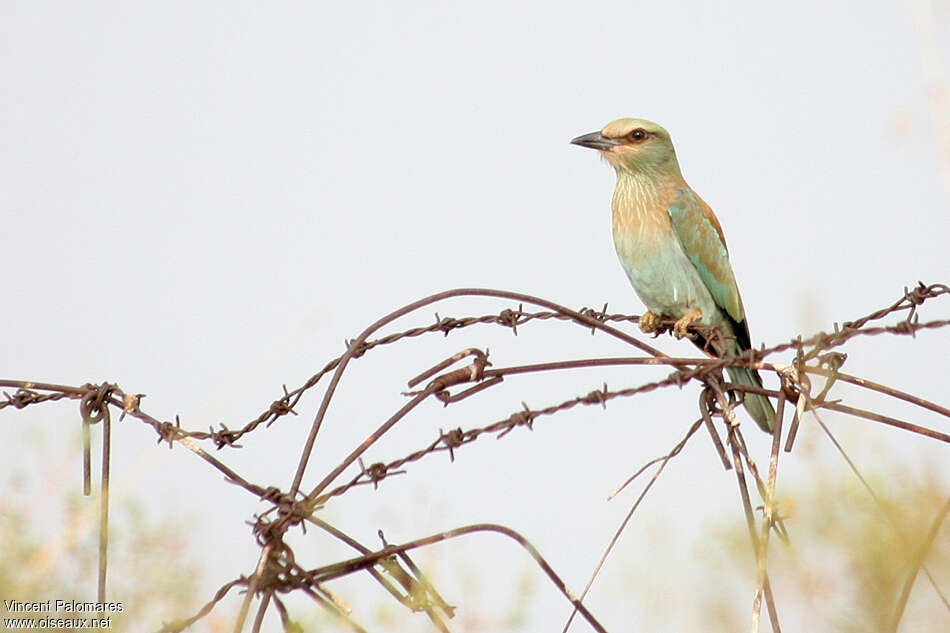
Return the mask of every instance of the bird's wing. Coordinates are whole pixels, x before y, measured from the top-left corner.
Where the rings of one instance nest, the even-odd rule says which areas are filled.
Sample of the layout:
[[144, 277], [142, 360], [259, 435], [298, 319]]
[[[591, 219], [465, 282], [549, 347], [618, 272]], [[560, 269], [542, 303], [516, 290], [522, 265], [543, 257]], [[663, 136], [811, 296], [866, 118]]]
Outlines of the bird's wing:
[[730, 263], [722, 230], [712, 210], [689, 187], [677, 189], [668, 210], [674, 230], [687, 256], [697, 271], [716, 303], [733, 322], [740, 347], [746, 350], [751, 344], [741, 299]]

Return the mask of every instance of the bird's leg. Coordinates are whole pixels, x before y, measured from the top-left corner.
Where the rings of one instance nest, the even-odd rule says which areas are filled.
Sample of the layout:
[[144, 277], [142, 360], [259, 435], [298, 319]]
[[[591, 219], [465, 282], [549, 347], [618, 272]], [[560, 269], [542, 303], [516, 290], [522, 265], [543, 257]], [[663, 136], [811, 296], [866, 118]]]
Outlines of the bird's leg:
[[676, 321], [673, 328], [673, 334], [678, 339], [688, 336], [688, 328], [695, 322], [702, 318], [702, 310], [696, 309]]
[[657, 317], [654, 313], [647, 311], [639, 318], [639, 327], [643, 333], [648, 334], [656, 332], [656, 323]]

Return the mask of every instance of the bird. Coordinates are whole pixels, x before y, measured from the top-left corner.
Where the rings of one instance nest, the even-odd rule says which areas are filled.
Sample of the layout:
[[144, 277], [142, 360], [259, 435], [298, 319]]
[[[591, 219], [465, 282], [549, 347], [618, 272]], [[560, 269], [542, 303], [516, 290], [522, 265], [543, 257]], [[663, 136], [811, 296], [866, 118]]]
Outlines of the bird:
[[[683, 177], [669, 132], [655, 122], [636, 118], [620, 118], [605, 125], [601, 130], [576, 137], [569, 143], [598, 151], [616, 172], [616, 183], [612, 199], [612, 224], [614, 245], [623, 268], [636, 293], [648, 310], [640, 319], [639, 326], [644, 333], [656, 332], [658, 317], [676, 318], [673, 334], [679, 339], [690, 335], [688, 329], [694, 323], [717, 327], [724, 336], [709, 341], [701, 334], [693, 334], [692, 341], [705, 352], [716, 357], [733, 358], [752, 348], [747, 319], [730, 261], [722, 228], [711, 208], [692, 190]], [[745, 408], [760, 428], [771, 434], [774, 412], [770, 400], [764, 395], [746, 392], [742, 398]], [[727, 367], [730, 377], [738, 385], [762, 388], [762, 380], [756, 369], [742, 367]]]

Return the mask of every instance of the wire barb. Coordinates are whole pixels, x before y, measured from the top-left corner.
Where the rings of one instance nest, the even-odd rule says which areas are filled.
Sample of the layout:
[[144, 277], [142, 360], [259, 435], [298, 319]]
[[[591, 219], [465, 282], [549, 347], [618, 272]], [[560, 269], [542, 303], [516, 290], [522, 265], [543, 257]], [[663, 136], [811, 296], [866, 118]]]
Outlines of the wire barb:
[[[248, 522], [262, 552], [253, 575], [228, 582], [194, 617], [164, 624], [161, 631], [180, 631], [207, 615], [233, 587], [248, 591], [234, 630], [243, 628], [253, 600], [260, 598], [252, 629], [260, 631], [266, 610], [276, 608], [286, 631], [300, 629], [289, 617], [280, 595], [299, 590], [352, 629], [361, 631], [344, 600], [326, 585], [337, 577], [365, 571], [402, 605], [425, 612], [439, 631], [454, 612], [411, 558], [408, 551], [477, 531], [493, 531], [517, 540], [572, 605], [598, 631], [604, 630], [583, 603], [587, 589], [578, 600], [525, 538], [502, 526], [468, 526], [394, 546], [383, 540], [383, 547], [373, 552], [315, 515], [327, 505], [357, 487], [372, 484], [375, 490], [390, 475], [407, 473], [413, 463], [445, 450], [453, 463], [460, 448], [488, 435], [501, 439], [519, 426], [534, 430], [534, 424], [581, 405], [603, 408], [614, 398], [630, 398], [661, 389], [698, 384], [700, 416], [680, 443], [664, 457], [651, 460], [616, 491], [615, 495], [649, 467], [659, 465], [630, 512], [635, 510], [660, 473], [701, 425], [705, 425], [725, 469], [735, 470], [758, 564], [754, 616], [764, 598], [775, 631], [779, 625], [765, 563], [771, 530], [787, 539], [774, 495], [786, 403], [794, 405], [783, 448], [790, 452], [803, 415], [810, 410], [827, 432], [817, 413], [821, 409], [837, 411], [869, 423], [882, 424], [949, 443], [950, 434], [828, 399], [839, 385], [851, 385], [911, 404], [950, 420], [950, 408], [840, 370], [849, 358], [842, 347], [857, 336], [911, 336], [950, 325], [950, 319], [923, 320], [924, 303], [950, 294], [947, 284], [917, 284], [889, 306], [807, 338], [799, 336], [771, 347], [748, 351], [736, 358], [671, 358], [620, 327], [635, 328], [637, 315], [608, 314], [607, 308], [572, 310], [548, 300], [518, 293], [481, 289], [454, 289], [413, 302], [378, 320], [355, 338], [346, 341], [346, 352], [328, 362], [295, 390], [286, 388], [256, 417], [243, 424], [225, 423], [206, 430], [184, 429], [177, 414], [172, 422], [157, 419], [141, 409], [143, 394], [131, 394], [110, 383], [74, 386], [1, 379], [0, 409], [18, 409], [63, 399], [79, 400], [84, 431], [101, 422], [103, 430], [102, 504], [100, 508], [100, 601], [104, 601], [107, 540], [110, 407], [154, 430], [159, 443], [185, 448], [269, 507]], [[409, 394], [413, 397], [347, 455], [306, 494], [300, 488], [312, 450], [336, 388], [349, 362], [381, 347], [433, 333], [448, 334], [477, 325], [502, 326], [517, 335], [519, 328], [548, 321], [564, 323], [610, 336], [629, 355], [612, 358], [561, 359], [550, 362], [495, 368], [488, 361], [488, 348], [468, 347], [410, 379], [408, 387], [427, 386]], [[445, 404], [456, 402], [523, 374], [643, 365], [668, 367], [669, 373], [661, 379], [611, 388], [603, 381], [543, 407], [527, 406], [482, 425], [443, 431], [416, 450], [399, 458], [365, 464], [362, 456], [395, 425], [431, 396]], [[301, 397], [328, 375], [329, 381], [300, 457], [293, 482], [286, 490], [250, 482], [198, 444], [205, 440], [217, 449], [240, 450], [251, 433], [296, 412]], [[743, 393], [756, 393], [778, 399], [767, 482], [762, 479], [741, 435], [743, 417], [738, 410]], [[489, 297], [517, 303], [517, 309], [511, 307], [477, 317], [443, 317], [436, 313], [434, 323], [377, 336], [377, 332], [397, 319], [437, 303], [460, 296]], [[296, 562], [294, 552], [284, 539], [290, 528], [316, 525], [355, 548], [361, 556], [308, 568]], [[744, 367], [777, 374], [779, 390], [722, 382], [722, 371], [731, 367]], [[718, 329], [694, 323], [689, 332], [702, 336], [713, 353], [727, 342]], [[763, 501], [760, 530], [756, 528], [746, 476], [748, 470]], [[84, 487], [91, 488], [91, 438], [86, 433]], [[812, 396], [811, 378], [825, 378], [819, 393]], [[717, 418], [724, 421], [725, 445], [714, 423]], [[768, 360], [786, 352], [794, 357], [781, 363]], [[672, 327], [674, 320], [658, 319], [662, 332]], [[469, 364], [451, 370], [451, 366], [470, 358]], [[607, 550], [625, 528], [627, 516]], [[525, 305], [537, 306], [537, 312], [525, 311]], [[934, 521], [939, 527], [946, 512]]]

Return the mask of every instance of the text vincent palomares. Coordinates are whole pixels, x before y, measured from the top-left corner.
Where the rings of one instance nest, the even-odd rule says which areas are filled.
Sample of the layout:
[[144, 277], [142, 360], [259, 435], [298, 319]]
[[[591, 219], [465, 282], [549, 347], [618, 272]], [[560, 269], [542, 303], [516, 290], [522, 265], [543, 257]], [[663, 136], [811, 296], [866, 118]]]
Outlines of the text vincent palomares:
[[42, 613], [47, 612], [82, 613], [119, 613], [124, 611], [123, 603], [119, 602], [108, 602], [102, 603], [71, 600], [51, 600], [32, 602], [27, 602], [15, 600], [4, 600], [3, 603], [6, 610], [12, 613]]

